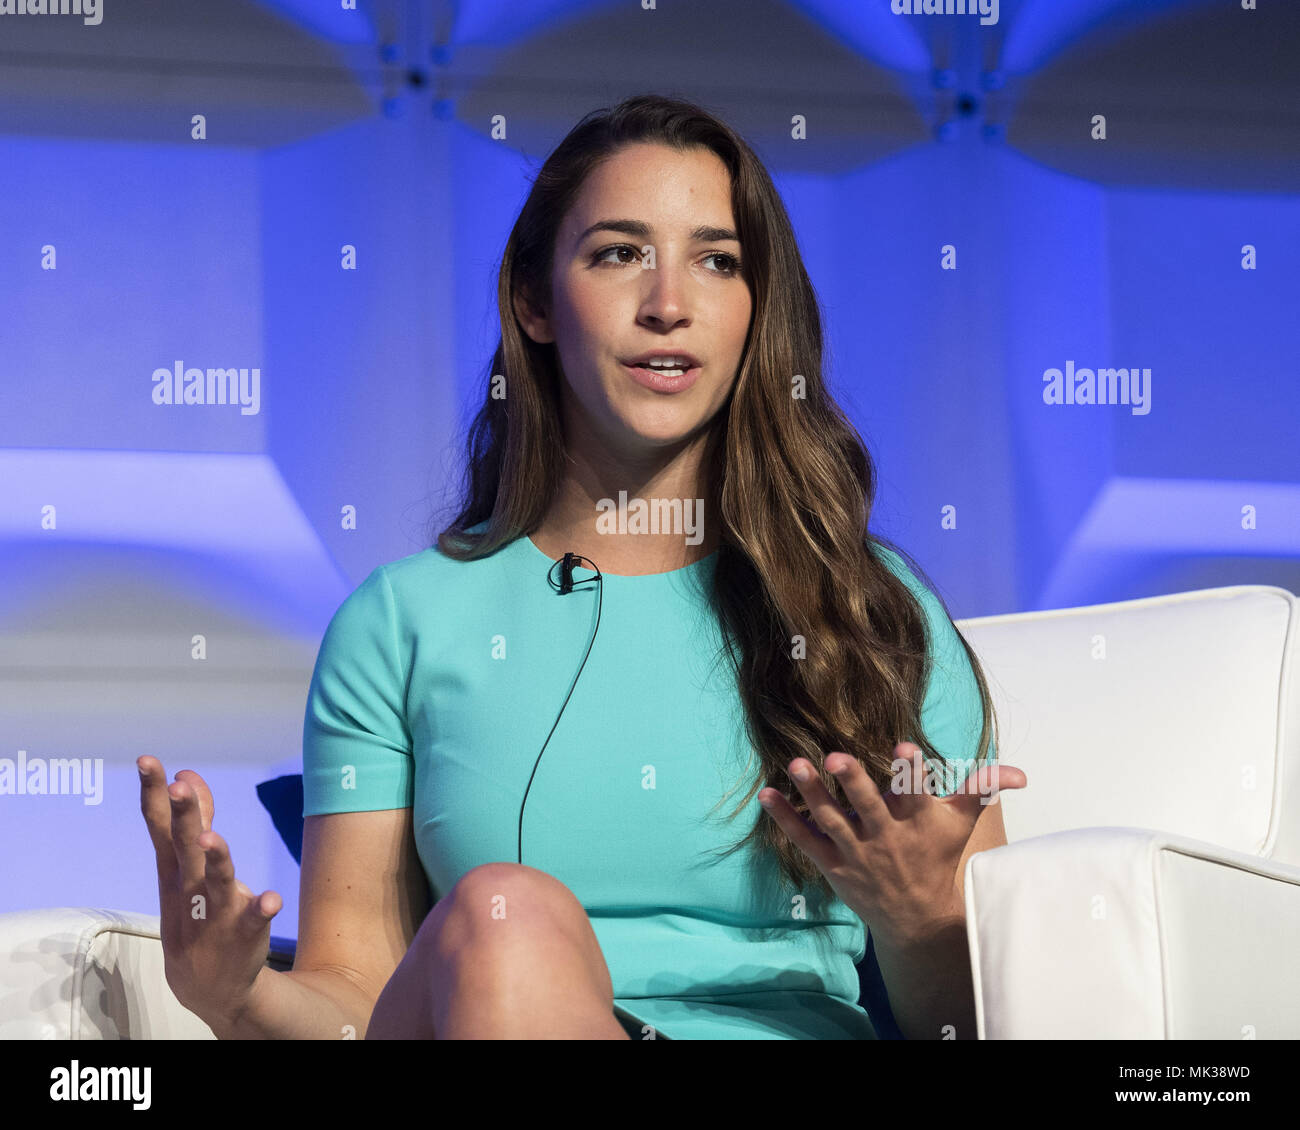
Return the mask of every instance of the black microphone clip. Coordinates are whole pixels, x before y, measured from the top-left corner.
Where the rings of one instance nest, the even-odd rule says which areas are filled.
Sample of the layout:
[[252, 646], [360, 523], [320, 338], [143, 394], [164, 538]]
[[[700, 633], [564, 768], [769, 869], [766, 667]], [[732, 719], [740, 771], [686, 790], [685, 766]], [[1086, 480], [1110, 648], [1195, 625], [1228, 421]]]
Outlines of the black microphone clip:
[[561, 583], [559, 591], [561, 595], [567, 594], [573, 590], [573, 569], [579, 559], [578, 555], [571, 552], [566, 552], [561, 562]]

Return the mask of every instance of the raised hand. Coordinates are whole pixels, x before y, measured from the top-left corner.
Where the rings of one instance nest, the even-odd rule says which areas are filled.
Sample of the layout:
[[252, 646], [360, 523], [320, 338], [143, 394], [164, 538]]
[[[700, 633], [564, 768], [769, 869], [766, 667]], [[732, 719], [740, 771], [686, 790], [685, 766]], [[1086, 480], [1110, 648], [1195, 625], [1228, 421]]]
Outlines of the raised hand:
[[959, 905], [957, 868], [981, 810], [1001, 789], [1026, 787], [1027, 778], [1021, 769], [1000, 764], [984, 765], [968, 776], [961, 789], [948, 797], [937, 797], [919, 784], [927, 778], [921, 749], [912, 742], [896, 744], [894, 757], [911, 766], [905, 777], [918, 784], [881, 791], [856, 759], [838, 751], [827, 755], [825, 768], [837, 778], [853, 809], [848, 813], [833, 798], [807, 759], [796, 758], [788, 769], [810, 811], [807, 820], [775, 789], [761, 789], [757, 797], [794, 843], [813, 860], [839, 898], [873, 930], [905, 937], [923, 933], [926, 924], [964, 911]]
[[141, 807], [156, 854], [159, 887], [160, 929], [167, 982], [180, 1003], [213, 1027], [229, 1024], [247, 1005], [268, 956], [271, 920], [283, 905], [281, 897], [271, 889], [258, 895], [237, 878], [226, 841], [211, 828], [214, 806], [211, 792], [199, 774], [183, 769], [169, 787], [162, 763], [149, 755], [136, 759], [141, 778]]

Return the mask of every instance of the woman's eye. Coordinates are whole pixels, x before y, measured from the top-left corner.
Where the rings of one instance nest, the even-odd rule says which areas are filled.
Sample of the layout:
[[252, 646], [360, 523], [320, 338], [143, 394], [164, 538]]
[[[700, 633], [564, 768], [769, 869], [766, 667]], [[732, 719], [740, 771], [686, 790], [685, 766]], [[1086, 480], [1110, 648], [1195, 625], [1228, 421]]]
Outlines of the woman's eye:
[[[597, 252], [593, 258], [593, 262], [614, 262], [606, 258], [610, 253], [625, 252], [631, 257], [620, 261], [614, 265], [624, 265], [641, 260], [641, 254], [640, 250], [630, 245], [615, 245]], [[724, 261], [721, 268], [713, 272], [729, 277], [738, 273], [742, 265], [739, 259], [727, 253], [715, 252], [706, 256], [704, 260], [718, 259]]]
[[728, 275], [733, 275], [739, 272], [741, 265], [740, 261], [734, 256], [727, 253], [712, 253], [706, 258], [724, 260], [728, 264], [717, 273]]
[[640, 259], [640, 252], [635, 248], [629, 245], [617, 245], [602, 250], [596, 253], [593, 262], [609, 261], [604, 258], [612, 252], [626, 251], [632, 258], [629, 260], [622, 260], [624, 264]]

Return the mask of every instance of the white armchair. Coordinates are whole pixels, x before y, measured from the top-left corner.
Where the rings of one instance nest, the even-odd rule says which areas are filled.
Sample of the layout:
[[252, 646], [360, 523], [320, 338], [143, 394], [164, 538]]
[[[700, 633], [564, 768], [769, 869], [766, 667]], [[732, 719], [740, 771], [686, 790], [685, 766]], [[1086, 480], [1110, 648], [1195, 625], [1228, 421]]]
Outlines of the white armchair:
[[1008, 845], [971, 857], [964, 876], [979, 1038], [1230, 1039], [1300, 1038], [1300, 772], [1300, 636], [1295, 595], [1274, 586], [1233, 586], [1088, 607], [960, 621], [963, 633], [984, 662], [1002, 727], [999, 760], [1025, 770], [1029, 787], [1003, 796]]
[[[1000, 721], [999, 760], [1025, 769], [1030, 787], [1003, 795], [1009, 845], [973, 856], [964, 875], [979, 1038], [1297, 1038], [1300, 1032], [1300, 781], [1300, 652], [1296, 597], [1279, 587], [1237, 586], [1080, 608], [990, 617], [957, 622], [984, 662]], [[164, 978], [157, 916], [96, 909], [44, 909], [0, 915], [0, 1038], [110, 1039], [214, 1038], [210, 1028], [176, 1001]], [[286, 969], [292, 958], [273, 943], [272, 966]]]

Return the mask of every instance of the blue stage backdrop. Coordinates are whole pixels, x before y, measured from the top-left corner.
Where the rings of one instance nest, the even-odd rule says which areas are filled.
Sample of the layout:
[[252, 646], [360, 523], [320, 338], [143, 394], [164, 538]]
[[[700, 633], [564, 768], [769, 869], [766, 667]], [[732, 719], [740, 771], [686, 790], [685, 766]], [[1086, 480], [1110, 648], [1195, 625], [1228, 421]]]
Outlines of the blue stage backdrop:
[[[302, 712], [316, 649], [331, 613], [375, 565], [424, 548], [430, 515], [450, 516], [465, 426], [481, 399], [497, 334], [496, 271], [510, 226], [543, 157], [584, 113], [644, 90], [700, 101], [742, 130], [775, 176], [824, 307], [831, 384], [878, 460], [876, 528], [915, 554], [959, 618], [1250, 582], [1300, 589], [1300, 89], [1300, 5], [1109, 0], [1003, 0], [974, 15], [915, 13], [891, 0], [477, 0], [417, 3], [87, 1], [83, 15], [0, 15], [0, 757], [14, 764], [74, 757], [90, 768], [81, 795], [0, 795], [0, 912], [49, 905], [157, 911], [157, 887], [133, 761], [144, 752], [206, 776], [241, 879], [285, 898], [273, 932], [296, 934], [298, 869], [257, 800], [256, 783], [300, 769]], [[232, 403], [168, 403], [186, 369], [227, 369]], [[1127, 395], [1107, 404], [1074, 401], [1085, 371], [1123, 370]]]

